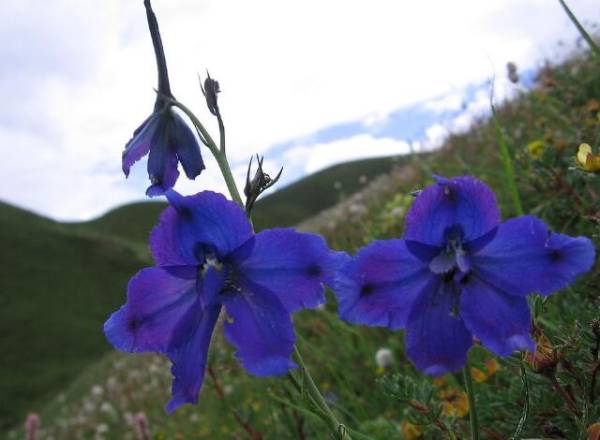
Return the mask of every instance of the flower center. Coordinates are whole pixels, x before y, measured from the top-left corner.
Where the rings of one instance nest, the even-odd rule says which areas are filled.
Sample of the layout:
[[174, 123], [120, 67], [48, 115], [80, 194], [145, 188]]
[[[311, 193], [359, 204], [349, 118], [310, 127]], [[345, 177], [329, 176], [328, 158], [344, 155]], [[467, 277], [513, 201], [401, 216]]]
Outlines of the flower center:
[[445, 274], [459, 272], [464, 276], [470, 271], [471, 267], [470, 261], [462, 242], [462, 230], [459, 226], [449, 227], [445, 234], [445, 245], [439, 254], [431, 260], [429, 267], [432, 272], [438, 274]]
[[201, 277], [204, 277], [209, 269], [212, 268], [219, 272], [223, 269], [223, 265], [214, 254], [206, 256], [204, 264], [200, 265], [199, 269]]

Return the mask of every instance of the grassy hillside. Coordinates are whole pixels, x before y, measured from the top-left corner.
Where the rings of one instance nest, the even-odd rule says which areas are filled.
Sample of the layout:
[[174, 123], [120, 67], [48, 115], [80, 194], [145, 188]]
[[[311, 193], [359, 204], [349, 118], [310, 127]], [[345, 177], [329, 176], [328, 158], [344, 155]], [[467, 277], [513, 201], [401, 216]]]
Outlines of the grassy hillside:
[[[45, 433], [56, 438], [134, 438], [133, 414], [144, 411], [154, 438], [197, 438], [218, 439], [247, 438], [249, 429], [262, 439], [313, 439], [330, 438], [310, 405], [285, 379], [259, 379], [248, 376], [235, 360], [218, 327], [211, 349], [208, 374], [198, 407], [185, 407], [170, 418], [164, 412], [170, 378], [168, 363], [160, 357], [124, 355], [112, 352], [88, 368], [46, 406], [28, 405], [41, 413]], [[469, 424], [461, 374], [449, 374], [437, 382], [415, 370], [405, 354], [402, 332], [348, 325], [338, 320], [335, 301], [330, 297], [325, 310], [303, 312], [294, 316], [298, 344], [326, 398], [344, 424], [364, 434], [353, 438], [372, 439], [414, 438], [442, 439], [441, 425], [458, 438], [468, 438]], [[598, 373], [600, 337], [591, 327], [598, 318], [600, 274], [597, 266], [575, 285], [551, 297], [536, 309], [536, 329], [548, 338], [546, 347], [552, 354], [553, 367], [545, 370], [522, 360], [522, 353], [496, 359], [498, 370], [490, 368], [494, 356], [482, 347], [475, 347], [470, 354], [481, 427], [485, 439], [510, 439], [522, 419], [523, 431], [516, 437], [585, 439], [587, 427], [600, 420]], [[541, 71], [538, 88], [499, 109], [499, 122], [516, 170], [518, 190], [526, 213], [542, 216], [554, 230], [593, 238], [598, 249], [598, 224], [600, 220], [600, 176], [576, 169], [574, 157], [580, 142], [600, 143], [600, 80], [597, 61], [585, 58]], [[381, 191], [371, 188], [369, 196], [355, 199], [360, 208], [326, 219], [326, 224], [312, 226], [325, 234], [333, 247], [351, 251], [371, 240], [396, 237], [401, 233], [405, 214], [411, 202], [410, 191], [430, 183], [431, 172], [449, 176], [470, 173], [488, 182], [497, 193], [504, 219], [515, 214], [499, 155], [499, 138], [492, 120], [482, 120], [467, 133], [451, 137], [440, 152], [411, 159], [411, 166], [419, 169], [408, 179], [380, 179]], [[56, 231], [57, 258], [33, 245], [42, 233], [10, 241], [7, 231], [0, 238], [9, 250], [29, 243], [17, 258], [24, 274], [38, 265], [55, 267], [39, 279], [56, 278], [81, 264], [82, 255], [62, 242], [68, 237], [87, 249], [83, 242], [93, 242], [97, 259], [85, 268], [95, 271], [85, 292], [98, 291], [103, 282], [117, 284], [118, 267], [109, 270], [106, 266], [121, 261], [115, 256], [138, 248], [120, 247], [110, 239], [110, 230], [96, 229], [104, 235], [66, 235], [60, 227], [40, 225], [39, 231]], [[314, 213], [325, 189], [340, 178], [322, 176], [311, 186], [299, 187], [276, 203], [306, 206]], [[392, 350], [392, 363], [385, 368], [378, 368], [373, 357], [381, 346]], [[56, 350], [43, 363], [56, 362], [66, 332], [57, 332], [49, 342]], [[46, 301], [47, 293], [38, 304], [59, 309], [55, 313], [67, 322], [73, 315]], [[25, 338], [5, 339], [15, 352], [24, 352]], [[362, 172], [348, 172], [342, 185], [357, 185]], [[28, 312], [21, 315], [20, 320], [39, 314], [40, 307], [31, 303]], [[282, 212], [265, 220], [285, 224], [286, 212]], [[123, 286], [118, 286], [117, 303], [122, 302]], [[96, 320], [90, 332], [95, 335], [101, 328]], [[16, 264], [3, 254], [2, 264]], [[88, 309], [98, 303], [87, 296]], [[58, 390], [62, 384], [54, 381], [50, 386]], [[133, 262], [129, 275], [141, 264]], [[57, 285], [45, 291], [56, 294]], [[14, 431], [13, 438], [22, 437], [22, 432]], [[79, 340], [75, 348], [87, 347]]]
[[0, 241], [3, 250], [0, 254], [0, 392], [0, 430], [21, 421], [24, 413], [71, 382], [77, 374], [109, 348], [102, 333], [102, 324], [109, 313], [122, 303], [126, 284], [130, 276], [143, 264], [134, 249], [122, 246], [113, 240], [69, 233], [59, 225], [22, 210], [0, 204]]
[[[0, 429], [14, 424], [25, 412], [68, 384], [82, 369], [109, 349], [102, 334], [101, 325], [111, 311], [123, 302], [127, 280], [142, 266], [147, 263], [147, 237], [166, 204], [161, 202], [141, 202], [120, 207], [91, 222], [72, 224], [60, 224], [6, 204], [0, 204], [0, 244], [11, 251], [0, 254], [0, 348], [5, 355], [0, 363]], [[332, 167], [310, 176], [260, 200], [256, 208], [258, 228], [293, 224], [335, 203], [343, 196], [357, 190], [375, 175], [385, 172], [402, 159], [383, 158], [352, 162]], [[332, 182], [340, 182], [335, 188]]]
[[[394, 167], [406, 162], [408, 158], [401, 156], [354, 161], [330, 167], [282, 188], [275, 187], [277, 191], [260, 199], [255, 206], [254, 225], [257, 230], [278, 226], [292, 226], [339, 202], [343, 198], [355, 192], [376, 176], [388, 172]], [[120, 237], [133, 242], [145, 243], [151, 229], [157, 222], [160, 213], [167, 205], [162, 202], [141, 202], [127, 205], [114, 209], [97, 219], [84, 223], [71, 225], [85, 231], [92, 231], [106, 235]]]

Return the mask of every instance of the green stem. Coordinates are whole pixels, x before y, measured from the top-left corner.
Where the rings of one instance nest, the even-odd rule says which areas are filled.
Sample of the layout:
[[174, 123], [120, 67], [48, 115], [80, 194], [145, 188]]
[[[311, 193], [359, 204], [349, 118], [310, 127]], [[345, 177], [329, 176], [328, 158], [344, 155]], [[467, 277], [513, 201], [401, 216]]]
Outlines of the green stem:
[[[172, 104], [182, 110], [189, 118], [198, 131], [207, 146], [215, 158], [221, 171], [231, 196], [233, 200], [237, 202], [244, 209], [244, 204], [236, 184], [224, 150], [219, 148], [203, 125], [191, 111], [191, 110], [177, 100], [171, 100]], [[224, 138], [222, 141], [224, 146]]]
[[475, 403], [475, 399], [472, 381], [468, 361], [463, 370], [464, 381], [466, 393], [467, 393], [469, 404], [469, 415], [471, 435], [472, 440], [479, 440], [479, 429], [476, 408]]
[[596, 56], [600, 56], [600, 47], [597, 45], [589, 34], [581, 24], [577, 18], [572, 12], [564, 0], [558, 0], [570, 19], [573, 23], [581, 35], [586, 41], [589, 45]]
[[351, 440], [348, 430], [338, 420], [336, 416], [329, 406], [320, 392], [303, 360], [303, 359], [298, 349], [295, 345], [294, 347], [296, 359], [301, 369], [308, 386], [306, 390], [315, 403], [319, 408], [326, 415], [329, 420], [334, 432], [338, 435], [340, 439]]
[[[244, 204], [238, 190], [232, 174], [230, 166], [225, 153], [224, 142], [224, 129], [220, 120], [221, 148], [217, 147], [214, 141], [208, 132], [202, 124], [189, 108], [174, 99], [170, 99], [171, 103], [180, 109], [186, 114], [197, 129], [202, 140], [209, 149], [215, 158], [217, 162], [225, 180], [232, 199], [244, 209]], [[345, 426], [338, 421], [334, 413], [328, 405], [320, 392], [303, 360], [298, 348], [294, 345], [295, 355], [308, 385], [307, 392], [315, 404], [323, 413], [329, 421], [334, 431], [341, 440], [351, 440], [351, 436]], [[294, 380], [293, 376], [289, 375], [296, 388], [300, 385]]]

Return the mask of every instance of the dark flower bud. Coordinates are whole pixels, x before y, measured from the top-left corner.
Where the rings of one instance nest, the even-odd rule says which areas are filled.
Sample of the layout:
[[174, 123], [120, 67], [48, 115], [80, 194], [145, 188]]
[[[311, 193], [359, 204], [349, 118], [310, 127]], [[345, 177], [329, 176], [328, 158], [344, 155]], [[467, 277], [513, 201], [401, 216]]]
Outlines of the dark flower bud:
[[279, 179], [282, 173], [283, 169], [282, 167], [277, 175], [273, 180], [267, 173], [263, 171], [262, 166], [264, 161], [264, 157], [261, 158], [257, 156], [258, 167], [253, 178], [250, 180], [250, 176], [253, 158], [251, 157], [247, 171], [246, 184], [244, 188], [244, 193], [246, 197], [246, 201], [245, 208], [248, 213], [251, 211], [257, 198], [267, 189], [275, 184]]
[[207, 77], [204, 82], [204, 87], [201, 83], [201, 88], [206, 100], [207, 106], [210, 112], [215, 116], [219, 116], [218, 99], [218, 93], [220, 93], [220, 87], [218, 81], [214, 80], [210, 76], [207, 71]]
[[519, 75], [518, 73], [516, 64], [513, 62], [508, 62], [507, 65], [507, 74], [510, 81], [515, 84], [519, 82]]
[[541, 329], [536, 328], [534, 331], [536, 342], [536, 348], [534, 353], [530, 352], [526, 352], [524, 355], [524, 359], [531, 367], [535, 372], [544, 375], [553, 373], [561, 357], [559, 351], [553, 346], [551, 342], [544, 334]]

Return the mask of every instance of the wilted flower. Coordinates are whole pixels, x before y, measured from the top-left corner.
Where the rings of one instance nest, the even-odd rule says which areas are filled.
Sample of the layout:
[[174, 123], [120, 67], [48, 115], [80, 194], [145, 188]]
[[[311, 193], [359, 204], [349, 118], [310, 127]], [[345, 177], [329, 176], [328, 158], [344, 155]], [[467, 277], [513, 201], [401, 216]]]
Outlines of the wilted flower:
[[522, 216], [502, 223], [494, 194], [489, 187], [473, 177], [467, 176], [450, 179], [436, 177], [437, 183], [424, 189], [417, 197], [407, 215], [404, 239], [376, 241], [361, 249], [353, 259], [341, 267], [336, 277], [335, 292], [339, 300], [341, 318], [350, 322], [396, 329], [406, 328], [406, 351], [416, 367], [428, 374], [437, 375], [463, 368], [475, 335], [494, 354], [506, 356], [519, 349], [534, 350], [535, 344], [530, 335], [531, 321], [526, 295], [536, 292], [546, 296], [574, 282], [578, 275], [587, 271], [593, 263], [595, 251], [591, 241], [584, 237], [575, 238], [551, 232], [541, 220], [532, 216]]
[[540, 373], [549, 372], [554, 370], [559, 360], [559, 356], [551, 342], [541, 331], [538, 331], [538, 335], [536, 337], [536, 346], [535, 350], [525, 353], [524, 356], [525, 361], [530, 364], [530, 365], [534, 371]]
[[150, 238], [150, 246], [157, 265], [140, 271], [129, 283], [126, 304], [105, 323], [105, 332], [108, 339], [116, 348], [129, 352], [155, 351], [166, 354], [172, 362], [173, 383], [171, 400], [166, 407], [170, 413], [184, 403], [196, 403], [203, 379], [211, 335], [223, 306], [228, 316], [224, 326], [225, 338], [238, 349], [236, 355], [246, 370], [257, 376], [285, 375], [295, 364], [290, 358], [295, 343], [290, 313], [303, 308], [314, 308], [324, 300], [323, 282], [330, 279], [339, 261], [347, 256], [330, 251], [322, 237], [289, 229], [273, 229], [254, 234], [244, 211], [238, 205], [219, 194], [206, 191], [193, 196], [185, 197], [170, 189], [166, 195], [171, 205], [164, 211]]
[[378, 349], [375, 355], [375, 359], [376, 365], [380, 368], [384, 369], [392, 365], [393, 361], [393, 355], [392, 351], [388, 348], [383, 347]]
[[600, 171], [600, 154], [595, 155], [592, 153], [592, 149], [590, 145], [586, 143], [582, 143], [579, 147], [576, 157], [577, 162], [580, 167], [587, 171], [595, 172]]
[[145, 0], [148, 23], [154, 46], [159, 77], [158, 86], [158, 94], [156, 99], [153, 113], [135, 130], [132, 139], [126, 144], [122, 159], [122, 167], [124, 174], [128, 176], [132, 165], [149, 153], [147, 168], [151, 184], [145, 193], [149, 196], [162, 195], [168, 189], [173, 187], [179, 175], [177, 168], [180, 161], [188, 178], [193, 179], [198, 176], [204, 167], [199, 145], [192, 131], [182, 118], [174, 110], [172, 104], [169, 100], [173, 98], [170, 88], [167, 68], [156, 18], [151, 8], [149, 0]]

